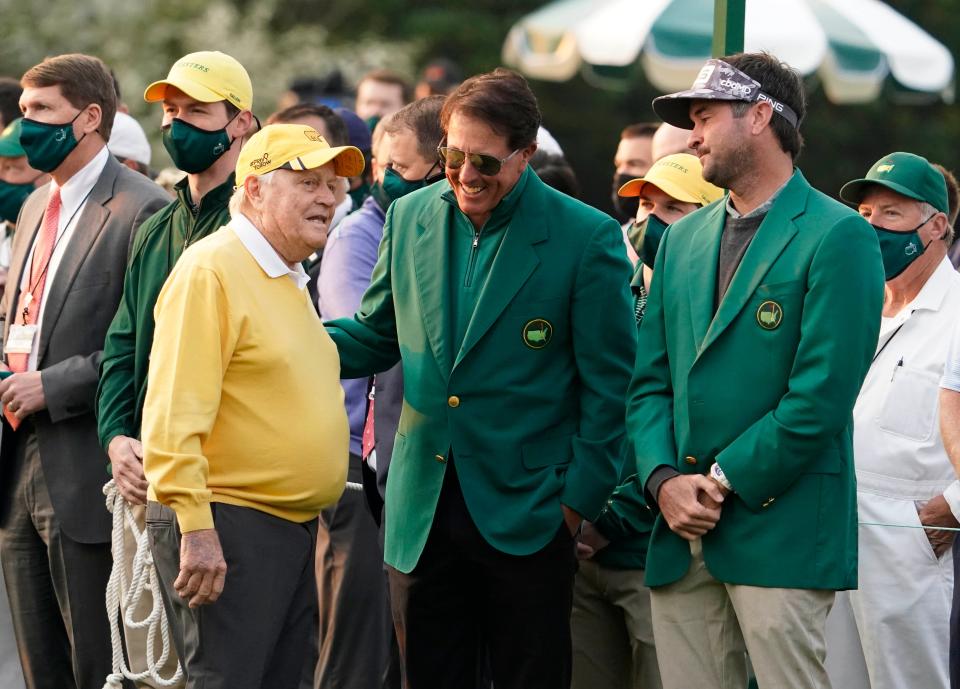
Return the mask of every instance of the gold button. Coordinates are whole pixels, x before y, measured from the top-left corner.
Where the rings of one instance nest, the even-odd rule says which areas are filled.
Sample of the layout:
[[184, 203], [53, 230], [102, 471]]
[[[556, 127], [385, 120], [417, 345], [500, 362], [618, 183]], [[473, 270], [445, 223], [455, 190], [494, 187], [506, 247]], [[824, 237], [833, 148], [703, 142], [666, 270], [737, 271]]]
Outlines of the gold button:
[[445, 456], [441, 455], [437, 454], [439, 455], [435, 455], [436, 462], [437, 461], [441, 463], [446, 463], [447, 460]]
[[694, 465], [697, 463], [697, 459], [695, 457], [691, 456], [687, 456], [684, 461], [689, 465]]
[[456, 408], [460, 406], [460, 401], [459, 397], [455, 396], [450, 396], [448, 399], [448, 406], [452, 408]]

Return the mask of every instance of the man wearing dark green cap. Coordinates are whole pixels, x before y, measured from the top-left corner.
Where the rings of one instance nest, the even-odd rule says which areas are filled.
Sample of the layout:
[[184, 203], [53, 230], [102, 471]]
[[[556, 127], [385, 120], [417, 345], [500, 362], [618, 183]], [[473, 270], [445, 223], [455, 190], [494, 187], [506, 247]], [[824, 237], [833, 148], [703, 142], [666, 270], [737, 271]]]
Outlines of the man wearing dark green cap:
[[0, 134], [0, 294], [2, 294], [10, 261], [10, 240], [21, 208], [26, 199], [34, 190], [47, 183], [50, 178], [48, 174], [31, 167], [27, 161], [26, 154], [19, 141], [22, 118], [18, 118], [6, 126]]
[[926, 158], [898, 151], [879, 159], [863, 178], [849, 182], [839, 191], [842, 199], [856, 206], [877, 232], [886, 276], [882, 324], [875, 353], [854, 409], [854, 449], [859, 520], [859, 589], [840, 593], [828, 623], [827, 667], [834, 687], [875, 689], [948, 688], [949, 624], [953, 574], [950, 556], [953, 531], [894, 528], [882, 525], [960, 527], [960, 488], [938, 428], [938, 389], [960, 308], [960, 279], [946, 255], [953, 233], [948, 221], [948, 194], [944, 176]]

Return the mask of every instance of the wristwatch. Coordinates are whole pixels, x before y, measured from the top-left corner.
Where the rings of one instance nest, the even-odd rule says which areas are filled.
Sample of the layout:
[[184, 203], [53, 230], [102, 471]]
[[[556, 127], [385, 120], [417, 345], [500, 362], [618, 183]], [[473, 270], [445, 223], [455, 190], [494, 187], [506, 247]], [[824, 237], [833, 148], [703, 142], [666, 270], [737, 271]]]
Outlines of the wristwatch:
[[714, 462], [711, 466], [709, 472], [709, 476], [721, 485], [732, 492], [733, 492], [733, 487], [725, 475], [718, 463]]

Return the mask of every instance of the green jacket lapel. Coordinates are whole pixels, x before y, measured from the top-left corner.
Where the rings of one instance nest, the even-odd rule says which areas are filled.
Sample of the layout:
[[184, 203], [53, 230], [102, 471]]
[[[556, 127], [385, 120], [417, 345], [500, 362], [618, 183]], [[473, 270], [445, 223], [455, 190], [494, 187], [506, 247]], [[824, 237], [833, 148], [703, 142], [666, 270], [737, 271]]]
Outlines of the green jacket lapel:
[[712, 344], [741, 311], [773, 264], [798, 231], [793, 220], [804, 211], [810, 186], [797, 169], [764, 219], [746, 252], [719, 307], [700, 348], [700, 353]]
[[694, 340], [698, 348], [701, 347], [713, 317], [713, 307], [717, 276], [720, 244], [725, 223], [725, 200], [706, 211], [703, 222], [694, 230], [690, 243], [689, 264], [691, 268], [687, 282], [688, 287]]
[[449, 282], [449, 245], [450, 235], [449, 226], [450, 210], [448, 205], [437, 196], [431, 210], [420, 216], [417, 229], [419, 235], [415, 242], [415, 272], [421, 300], [422, 317], [427, 336], [442, 372], [446, 375], [452, 370], [452, 355], [449, 337], [449, 298], [447, 293]]
[[477, 303], [476, 309], [466, 331], [462, 345], [454, 363], [454, 368], [487, 332], [522, 287], [539, 263], [539, 257], [531, 245], [549, 238], [549, 230], [544, 224], [539, 211], [542, 207], [543, 184], [536, 175], [529, 171], [529, 177], [513, 215], [509, 222], [501, 245]]

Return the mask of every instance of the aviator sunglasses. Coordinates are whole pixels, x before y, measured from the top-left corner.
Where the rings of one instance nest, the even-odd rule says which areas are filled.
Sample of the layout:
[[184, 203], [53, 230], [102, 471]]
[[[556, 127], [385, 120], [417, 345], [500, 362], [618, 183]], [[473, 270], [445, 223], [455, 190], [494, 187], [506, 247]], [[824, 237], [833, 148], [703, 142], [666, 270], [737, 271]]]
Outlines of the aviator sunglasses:
[[521, 149], [514, 150], [511, 154], [502, 159], [487, 154], [469, 153], [447, 146], [439, 146], [437, 150], [441, 163], [448, 169], [460, 169], [468, 158], [471, 164], [482, 176], [495, 176], [500, 172], [502, 165], [519, 153]]

